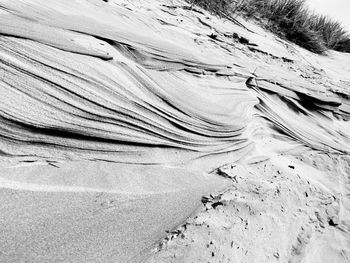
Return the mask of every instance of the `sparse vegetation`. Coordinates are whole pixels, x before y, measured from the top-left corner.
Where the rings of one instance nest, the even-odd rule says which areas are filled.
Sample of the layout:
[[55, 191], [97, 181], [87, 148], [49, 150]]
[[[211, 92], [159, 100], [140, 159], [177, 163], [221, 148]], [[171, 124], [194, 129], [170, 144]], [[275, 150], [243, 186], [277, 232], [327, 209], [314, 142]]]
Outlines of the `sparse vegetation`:
[[240, 14], [252, 19], [263, 21], [264, 26], [273, 32], [311, 51], [319, 54], [324, 53], [328, 48], [342, 52], [350, 52], [350, 35], [339, 22], [333, 20], [326, 16], [313, 14], [305, 6], [305, 0], [188, 0], [190, 3], [198, 5], [211, 12], [221, 16], [232, 16]]

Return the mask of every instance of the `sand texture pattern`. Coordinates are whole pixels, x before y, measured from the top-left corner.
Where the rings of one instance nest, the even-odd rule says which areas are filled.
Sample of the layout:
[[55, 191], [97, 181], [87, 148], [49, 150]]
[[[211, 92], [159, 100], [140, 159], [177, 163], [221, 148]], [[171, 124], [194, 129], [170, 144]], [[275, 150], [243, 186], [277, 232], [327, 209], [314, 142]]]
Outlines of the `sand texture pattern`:
[[[238, 163], [257, 174], [255, 165], [263, 161], [288, 163], [289, 159], [279, 159], [281, 153], [314, 151], [333, 156], [347, 156], [350, 152], [350, 100], [350, 55], [331, 52], [326, 56], [314, 55], [272, 35], [253, 23], [235, 23], [215, 17], [199, 9], [192, 9], [183, 1], [25, 0], [0, 0], [0, 195], [2, 200], [0, 222], [3, 236], [0, 240], [0, 262], [142, 262], [168, 231], [181, 224], [197, 210], [202, 196], [218, 191], [235, 183], [230, 176], [217, 175], [217, 168]], [[169, 259], [162, 249], [152, 256], [157, 263]], [[347, 188], [341, 192], [345, 197], [349, 193]], [[344, 211], [350, 209], [345, 200]]]

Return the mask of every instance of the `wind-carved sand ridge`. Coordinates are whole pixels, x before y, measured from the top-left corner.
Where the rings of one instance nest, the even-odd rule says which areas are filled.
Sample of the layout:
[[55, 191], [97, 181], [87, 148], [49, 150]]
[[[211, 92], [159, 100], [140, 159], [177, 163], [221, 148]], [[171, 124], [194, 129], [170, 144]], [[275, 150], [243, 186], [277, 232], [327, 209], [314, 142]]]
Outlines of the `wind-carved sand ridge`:
[[[303, 153], [312, 150], [334, 156], [347, 156], [350, 151], [349, 125], [350, 109], [348, 100], [350, 55], [333, 52], [327, 57], [313, 55], [267, 33], [256, 25], [243, 22], [244, 27], [212, 16], [200, 10], [191, 11], [183, 1], [152, 1], [46, 0], [14, 1], [0, 0], [0, 124], [0, 184], [3, 201], [0, 222], [5, 233], [0, 241], [0, 261], [9, 262], [67, 261], [72, 262], [141, 262], [165, 235], [165, 231], [182, 224], [198, 207], [202, 196], [232, 186], [232, 180], [208, 173], [226, 165], [238, 163], [249, 170], [264, 161], [277, 166], [289, 161], [280, 159], [280, 154]], [[285, 256], [291, 260], [304, 256], [304, 248], [294, 247], [291, 253]], [[344, 213], [349, 212], [348, 188], [338, 193], [344, 195]], [[157, 262], [174, 262], [162, 257], [161, 250]], [[335, 195], [336, 187], [329, 191]], [[340, 226], [350, 227], [346, 222]], [[249, 42], [240, 43], [243, 38]]]

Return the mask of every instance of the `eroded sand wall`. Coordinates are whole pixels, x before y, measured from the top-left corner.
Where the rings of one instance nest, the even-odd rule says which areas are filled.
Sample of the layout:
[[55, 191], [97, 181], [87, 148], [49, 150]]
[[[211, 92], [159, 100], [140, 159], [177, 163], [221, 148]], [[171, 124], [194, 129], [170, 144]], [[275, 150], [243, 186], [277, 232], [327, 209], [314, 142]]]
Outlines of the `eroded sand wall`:
[[[0, 143], [3, 195], [15, 196], [8, 202], [20, 208], [30, 198], [39, 200], [32, 209], [16, 210], [15, 214], [33, 222], [43, 215], [43, 222], [54, 216], [57, 209], [67, 214], [67, 222], [76, 216], [64, 202], [76, 193], [77, 199], [72, 204], [79, 203], [82, 194], [88, 196], [87, 207], [80, 215], [85, 218], [77, 228], [86, 229], [85, 220], [89, 218], [96, 224], [102, 224], [101, 233], [111, 228], [92, 213], [93, 193], [97, 191], [113, 195], [102, 206], [114, 199], [115, 193], [126, 198], [117, 205], [126, 204], [130, 219], [136, 227], [143, 212], [129, 201], [136, 197], [153, 199], [146, 206], [152, 211], [166, 211], [156, 218], [163, 223], [151, 233], [145, 231], [143, 236], [152, 235], [152, 239], [140, 242], [140, 251], [134, 248], [125, 252], [125, 261], [141, 256], [155, 242], [164, 235], [165, 230], [178, 224], [194, 211], [201, 195], [228, 184], [224, 179], [203, 177], [203, 172], [210, 171], [224, 164], [247, 158], [257, 149], [267, 152], [274, 151], [271, 143], [259, 149], [260, 130], [268, 130], [263, 136], [325, 152], [349, 154], [349, 125], [350, 109], [346, 90], [350, 85], [346, 64], [335, 53], [328, 58], [311, 55], [247, 23], [245, 27], [210, 16], [202, 11], [192, 11], [181, 1], [119, 1], [81, 0], [69, 1], [40, 0], [22, 1], [0, 0]], [[37, 254], [53, 258], [62, 252], [56, 248], [61, 234], [67, 240], [64, 224], [55, 229], [55, 235], [47, 253], [42, 253], [48, 231], [34, 237], [38, 241]], [[35, 261], [36, 254], [28, 254], [22, 249], [22, 256], [13, 251], [4, 258], [15, 260], [22, 258]], [[74, 257], [81, 261], [85, 251], [94, 246], [80, 241], [84, 231], [75, 236], [80, 247], [85, 247]], [[105, 255], [116, 255], [110, 248], [124, 242], [100, 239], [109, 245], [101, 249]], [[31, 224], [24, 224], [16, 230], [30, 235]], [[12, 230], [10, 245], [20, 241]], [[152, 226], [152, 217], [148, 213], [145, 228]], [[129, 223], [120, 218], [118, 231]], [[107, 209], [108, 218], [114, 218], [116, 211]], [[245, 44], [237, 42], [237, 36], [246, 39]], [[143, 167], [152, 167], [145, 177]], [[75, 254], [75, 250], [66, 254], [65, 260]], [[57, 199], [59, 208], [49, 205]], [[177, 205], [165, 208], [173, 200]], [[5, 217], [3, 222], [9, 222], [10, 217]]]

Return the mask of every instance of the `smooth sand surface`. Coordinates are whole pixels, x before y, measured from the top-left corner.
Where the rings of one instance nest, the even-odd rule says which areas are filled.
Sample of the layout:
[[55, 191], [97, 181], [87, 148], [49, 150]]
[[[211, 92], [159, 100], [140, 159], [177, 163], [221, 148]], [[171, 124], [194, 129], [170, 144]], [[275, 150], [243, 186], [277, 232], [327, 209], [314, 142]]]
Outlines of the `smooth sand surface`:
[[187, 172], [181, 169], [152, 166], [147, 167], [99, 162], [92, 163], [79, 162], [66, 164], [25, 166], [0, 169], [2, 189], [1, 188], [0, 222], [2, 237], [0, 241], [0, 262], [137, 262], [145, 257], [153, 246], [171, 230], [181, 223], [196, 210], [200, 202], [201, 196], [228, 186], [228, 181], [217, 176], [204, 175], [198, 172]]

